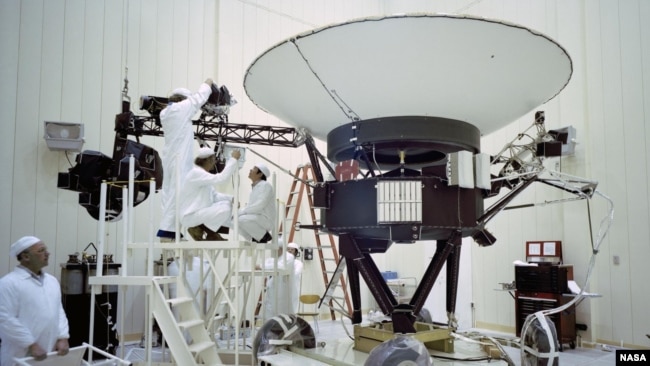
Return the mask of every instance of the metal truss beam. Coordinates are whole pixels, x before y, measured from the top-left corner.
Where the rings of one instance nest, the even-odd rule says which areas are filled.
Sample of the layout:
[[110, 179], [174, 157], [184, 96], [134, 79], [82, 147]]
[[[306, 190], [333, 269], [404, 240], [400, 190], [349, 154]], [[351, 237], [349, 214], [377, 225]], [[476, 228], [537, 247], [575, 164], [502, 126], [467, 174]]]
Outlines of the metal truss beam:
[[[204, 113], [196, 120], [191, 121], [195, 128], [195, 137], [204, 141], [213, 141], [271, 146], [294, 147], [302, 146], [305, 139], [295, 128], [247, 124], [236, 124], [228, 123], [227, 115], [209, 116]], [[143, 116], [136, 116], [128, 112], [116, 116], [116, 132], [120, 134], [132, 135], [138, 138], [142, 136], [164, 136], [162, 127], [155, 117]]]

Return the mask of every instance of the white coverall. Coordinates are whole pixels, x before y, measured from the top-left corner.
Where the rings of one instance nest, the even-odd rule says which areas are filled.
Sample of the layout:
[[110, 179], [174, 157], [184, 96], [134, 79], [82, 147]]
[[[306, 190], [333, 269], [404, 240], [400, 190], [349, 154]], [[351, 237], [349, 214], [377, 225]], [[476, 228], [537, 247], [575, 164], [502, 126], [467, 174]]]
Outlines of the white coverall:
[[227, 161], [223, 171], [217, 174], [213, 174], [196, 165], [192, 168], [182, 181], [183, 183], [179, 197], [180, 207], [181, 223], [184, 227], [189, 228], [203, 224], [211, 230], [216, 232], [220, 227], [225, 225], [232, 215], [232, 196], [220, 193], [212, 186], [226, 182], [238, 168], [237, 159], [230, 157]]
[[69, 330], [67, 317], [62, 306], [60, 284], [55, 277], [42, 271], [42, 282], [33, 277], [31, 271], [21, 266], [17, 266], [14, 270], [0, 279], [0, 337], [2, 341], [0, 349], [0, 365], [7, 366], [14, 365], [13, 358], [27, 357], [28, 346], [36, 342], [47, 352], [53, 351], [58, 339], [69, 338]]
[[300, 306], [299, 300], [301, 289], [301, 279], [303, 267], [303, 262], [295, 258], [294, 263], [294, 276], [293, 281], [294, 285], [294, 289], [292, 293], [292, 297], [293, 307], [296, 312], [299, 310], [299, 304]]
[[[265, 321], [279, 314], [295, 314], [292, 293], [294, 290], [294, 262], [295, 258], [291, 253], [287, 253], [278, 257], [277, 269], [280, 271], [286, 270], [286, 274], [269, 276], [267, 279], [266, 291], [264, 301], [264, 313]], [[263, 268], [268, 271], [274, 271], [274, 266], [275, 258], [267, 258], [264, 263]], [[276, 287], [277, 285], [277, 309], [275, 306]]]
[[239, 228], [240, 234], [249, 241], [253, 238], [257, 239], [261, 239], [267, 231], [271, 232], [275, 221], [276, 209], [274, 193], [272, 185], [268, 182], [264, 180], [260, 180], [253, 187], [250, 195], [248, 204], [238, 212]]
[[176, 214], [175, 203], [176, 179], [177, 168], [180, 178], [184, 177], [194, 165], [193, 161], [194, 157], [193, 148], [194, 134], [191, 120], [208, 99], [212, 91], [210, 85], [203, 83], [199, 88], [198, 92], [180, 102], [170, 104], [160, 112], [160, 116], [165, 142], [161, 154], [163, 169], [163, 183], [161, 195], [162, 213], [159, 229], [175, 233], [175, 218]]

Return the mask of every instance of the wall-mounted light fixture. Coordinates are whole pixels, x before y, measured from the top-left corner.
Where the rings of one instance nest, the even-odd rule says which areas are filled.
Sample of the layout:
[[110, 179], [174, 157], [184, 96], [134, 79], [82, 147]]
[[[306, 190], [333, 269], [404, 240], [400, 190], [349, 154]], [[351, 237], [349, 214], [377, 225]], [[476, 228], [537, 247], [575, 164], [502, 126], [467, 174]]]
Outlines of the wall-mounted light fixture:
[[55, 122], [45, 121], [45, 127], [44, 138], [50, 150], [63, 150], [80, 152], [84, 142], [84, 126], [80, 123]]

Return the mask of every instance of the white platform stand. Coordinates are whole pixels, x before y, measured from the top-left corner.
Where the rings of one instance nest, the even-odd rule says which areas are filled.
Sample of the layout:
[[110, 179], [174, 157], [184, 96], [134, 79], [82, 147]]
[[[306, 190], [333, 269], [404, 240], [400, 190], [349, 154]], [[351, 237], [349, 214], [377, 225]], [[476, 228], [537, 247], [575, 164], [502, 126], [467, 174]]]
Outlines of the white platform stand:
[[[131, 276], [127, 265], [122, 267], [120, 275], [103, 276], [102, 265], [104, 252], [106, 183], [102, 183], [98, 237], [97, 275], [89, 277], [91, 292], [90, 344], [92, 344], [94, 317], [94, 295], [101, 293], [102, 285], [118, 285], [120, 297], [120, 307], [124, 308], [124, 295], [128, 286], [142, 286], [146, 287], [145, 304], [146, 311], [145, 330], [145, 339], [153, 340], [152, 325], [154, 318], [160, 327], [175, 363], [184, 366], [203, 365], [252, 364], [252, 354], [246, 342], [240, 342], [243, 319], [255, 319], [254, 310], [256, 306], [246, 307], [248, 299], [259, 293], [260, 288], [256, 288], [256, 276], [281, 275], [279, 271], [255, 270], [255, 264], [260, 257], [263, 261], [266, 250], [278, 246], [238, 241], [239, 235], [237, 214], [229, 241], [180, 241], [178, 219], [175, 242], [154, 243], [154, 224], [150, 219], [149, 242], [139, 243], [133, 241], [133, 157], [131, 157], [128, 186], [122, 183], [123, 202], [128, 202], [123, 211], [124, 236], [122, 246], [122, 260], [126, 261], [133, 249], [146, 249], [147, 276]], [[192, 263], [192, 256], [197, 256], [207, 263], [207, 274], [203, 278], [204, 283], [209, 276], [213, 287], [205, 294], [192, 293], [185, 277], [187, 263]], [[180, 276], [154, 276], [154, 249], [162, 251], [165, 264], [170, 256], [178, 262]], [[234, 329], [234, 338], [219, 349], [215, 339], [215, 326], [218, 321]], [[151, 341], [145, 343], [146, 360], [133, 365], [152, 365]], [[220, 256], [226, 258], [228, 271], [225, 276], [219, 274], [217, 260]], [[233, 207], [238, 207], [239, 180], [235, 173], [235, 191]], [[244, 269], [240, 263], [244, 252], [250, 259], [250, 268]], [[177, 296], [170, 299], [168, 288], [170, 284], [176, 285]], [[207, 310], [202, 306], [205, 302], [196, 300], [206, 295], [211, 305]], [[251, 321], [250, 338], [255, 338], [255, 322]], [[155, 191], [155, 182], [151, 180], [151, 192]], [[151, 218], [154, 210], [152, 202], [149, 206]], [[118, 319], [123, 330], [124, 319]], [[119, 343], [124, 345], [123, 333]], [[247, 318], [247, 308], [251, 308]], [[168, 269], [163, 265], [164, 273]]]
[[59, 356], [56, 351], [49, 352], [46, 359], [38, 361], [32, 357], [18, 358], [14, 358], [14, 360], [18, 365], [37, 366], [41, 365], [56, 366], [65, 366], [88, 365], [92, 365], [83, 359], [84, 353], [88, 350], [101, 354], [106, 357], [106, 359], [92, 364], [94, 366], [126, 366], [131, 365], [131, 363], [118, 358], [112, 355], [102, 351], [86, 343], [82, 344], [84, 345], [70, 348], [68, 354], [64, 356]]

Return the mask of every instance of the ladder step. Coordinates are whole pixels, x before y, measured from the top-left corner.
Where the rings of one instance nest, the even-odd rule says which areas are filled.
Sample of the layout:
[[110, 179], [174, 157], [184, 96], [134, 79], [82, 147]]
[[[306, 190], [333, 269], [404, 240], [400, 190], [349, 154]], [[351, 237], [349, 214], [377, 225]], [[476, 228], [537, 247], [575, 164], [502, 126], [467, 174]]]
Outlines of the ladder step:
[[191, 320], [180, 322], [178, 324], [179, 327], [183, 329], [187, 329], [195, 327], [201, 325], [199, 326], [203, 326], [204, 324], [203, 320], [199, 319], [194, 319], [196, 320]]
[[196, 344], [189, 345], [189, 350], [194, 354], [199, 354], [204, 351], [213, 347], [217, 344], [211, 341], [203, 341], [205, 342], [194, 343]]
[[218, 315], [214, 317], [214, 320], [222, 320], [227, 318], [223, 315]]
[[177, 297], [179, 298], [167, 299], [166, 301], [168, 304], [174, 307], [177, 306], [184, 304], [193, 302], [193, 298], [189, 297]]

